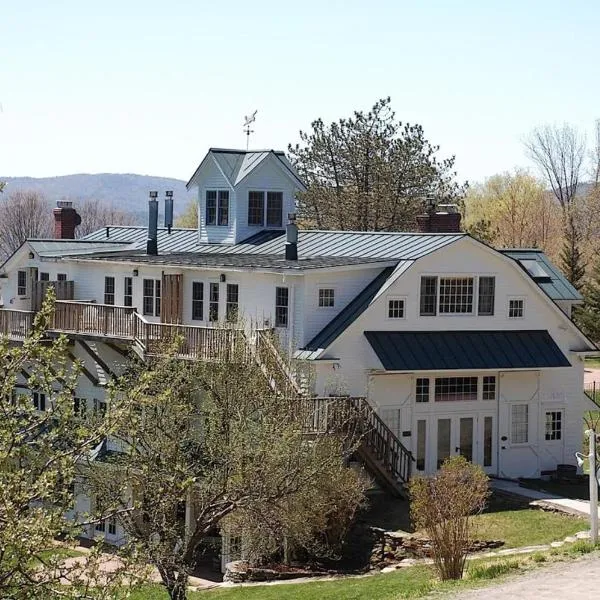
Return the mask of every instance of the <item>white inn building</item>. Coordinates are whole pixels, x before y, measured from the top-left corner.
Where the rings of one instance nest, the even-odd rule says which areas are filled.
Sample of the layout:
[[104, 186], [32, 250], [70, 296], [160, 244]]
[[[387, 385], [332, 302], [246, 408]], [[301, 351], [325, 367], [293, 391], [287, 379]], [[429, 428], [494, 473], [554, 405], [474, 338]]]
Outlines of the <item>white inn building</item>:
[[[584, 357], [598, 351], [570, 319], [572, 307], [582, 301], [578, 293], [539, 249], [494, 249], [459, 231], [460, 216], [447, 206], [418, 218], [420, 233], [300, 231], [287, 219], [295, 210], [295, 195], [305, 186], [282, 152], [210, 149], [187, 186], [198, 190], [198, 230], [171, 228], [172, 198], [166, 197], [167, 226], [156, 227], [158, 200], [150, 200], [149, 228], [108, 226], [83, 238], [73, 239], [79, 216], [67, 202], [55, 208], [56, 239], [26, 241], [0, 268], [0, 331], [16, 342], [22, 340], [47, 286], [53, 284], [59, 297], [53, 328], [70, 336], [72, 357], [84, 363], [76, 401], [90, 406], [103, 402], [106, 383], [118, 370], [130, 345], [143, 355], [161, 335], [161, 327], [178, 327], [187, 341], [184, 353], [200, 360], [217, 358], [211, 336], [217, 335], [216, 322], [242, 320], [256, 331], [275, 329], [285, 351], [312, 367], [315, 373], [305, 394], [317, 397], [345, 396], [336, 401], [356, 403], [368, 410], [370, 427], [359, 456], [381, 485], [400, 494], [411, 473], [433, 474], [446, 457], [460, 453], [494, 476], [505, 478], [534, 477], [563, 463], [574, 464], [574, 453], [581, 448], [583, 412], [595, 407], [583, 392]], [[122, 532], [111, 522], [100, 533], [117, 543]], [[45, 401], [36, 390], [28, 390], [38, 410], [45, 410]], [[82, 511], [89, 499], [78, 499]]]

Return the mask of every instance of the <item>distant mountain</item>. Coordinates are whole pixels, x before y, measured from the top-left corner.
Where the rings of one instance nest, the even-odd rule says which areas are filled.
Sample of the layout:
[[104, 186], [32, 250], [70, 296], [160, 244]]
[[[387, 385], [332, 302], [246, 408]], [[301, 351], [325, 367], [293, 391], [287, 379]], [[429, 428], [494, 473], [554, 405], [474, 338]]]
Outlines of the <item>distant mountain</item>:
[[158, 191], [161, 210], [166, 189], [174, 191], [174, 212], [176, 217], [182, 213], [195, 194], [186, 190], [184, 181], [178, 179], [131, 174], [78, 174], [43, 178], [21, 177], [8, 177], [0, 176], [0, 181], [7, 182], [3, 193], [8, 194], [17, 191], [33, 190], [41, 193], [52, 203], [58, 200], [72, 200], [76, 208], [78, 202], [85, 202], [91, 200], [99, 200], [134, 214], [143, 225], [147, 222], [147, 204], [149, 191], [154, 190]]

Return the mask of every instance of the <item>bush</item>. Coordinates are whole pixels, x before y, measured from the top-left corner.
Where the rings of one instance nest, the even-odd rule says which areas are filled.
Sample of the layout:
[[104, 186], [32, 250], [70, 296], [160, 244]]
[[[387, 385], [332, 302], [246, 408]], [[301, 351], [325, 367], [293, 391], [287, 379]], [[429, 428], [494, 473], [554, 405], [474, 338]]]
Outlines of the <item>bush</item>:
[[441, 580], [460, 579], [463, 573], [467, 554], [472, 540], [472, 525], [471, 516], [479, 513], [484, 509], [489, 493], [488, 478], [481, 467], [474, 465], [461, 456], [446, 459], [437, 475], [432, 477], [417, 477], [412, 480], [409, 488], [411, 500], [411, 516], [416, 527], [425, 530], [432, 542], [433, 560]]

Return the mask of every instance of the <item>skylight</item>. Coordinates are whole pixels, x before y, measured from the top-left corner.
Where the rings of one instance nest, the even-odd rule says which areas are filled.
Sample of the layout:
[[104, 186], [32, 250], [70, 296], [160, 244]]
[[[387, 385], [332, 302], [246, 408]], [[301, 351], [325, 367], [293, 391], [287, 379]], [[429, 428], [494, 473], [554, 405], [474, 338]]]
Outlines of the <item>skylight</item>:
[[528, 259], [524, 260], [519, 260], [520, 263], [523, 267], [533, 278], [537, 280], [542, 279], [551, 279], [551, 275], [547, 272], [542, 264], [535, 260]]

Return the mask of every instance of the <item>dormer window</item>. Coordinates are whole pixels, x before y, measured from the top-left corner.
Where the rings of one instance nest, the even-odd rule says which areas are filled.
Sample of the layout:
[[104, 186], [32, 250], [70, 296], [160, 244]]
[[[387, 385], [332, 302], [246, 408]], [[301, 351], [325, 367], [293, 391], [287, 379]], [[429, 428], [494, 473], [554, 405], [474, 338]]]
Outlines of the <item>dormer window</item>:
[[225, 190], [206, 190], [206, 209], [205, 220], [207, 226], [228, 226], [229, 208], [229, 191]]
[[[253, 226], [261, 226], [274, 227], [282, 227], [283, 219], [283, 192], [278, 192], [250, 191], [248, 197], [248, 225]], [[265, 195], [266, 197], [266, 206], [265, 203]]]

